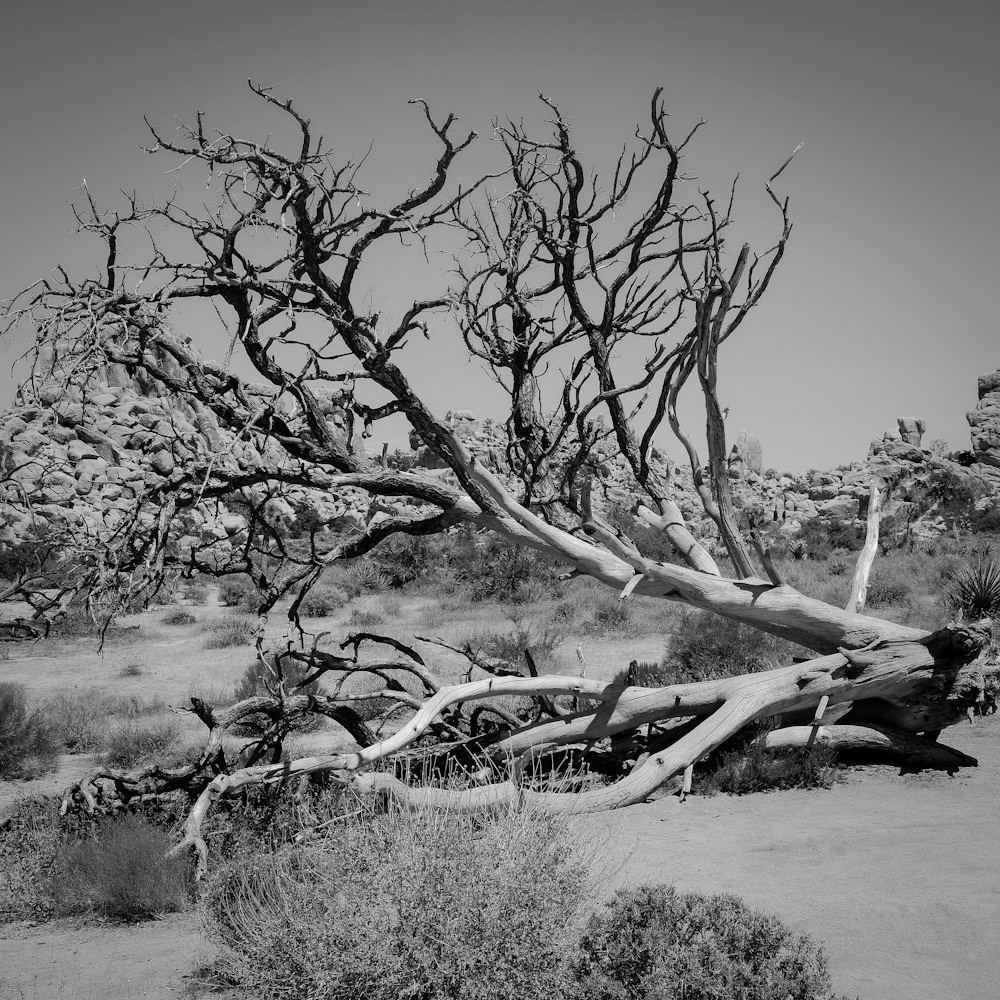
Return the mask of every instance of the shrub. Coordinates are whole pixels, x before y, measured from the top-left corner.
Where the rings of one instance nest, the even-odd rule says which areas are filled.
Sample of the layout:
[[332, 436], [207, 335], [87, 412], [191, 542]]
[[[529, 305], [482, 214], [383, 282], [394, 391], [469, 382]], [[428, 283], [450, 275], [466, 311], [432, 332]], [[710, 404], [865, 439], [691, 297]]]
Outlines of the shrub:
[[867, 594], [867, 603], [874, 608], [903, 604], [909, 601], [912, 593], [911, 575], [892, 560], [881, 560], [873, 565], [869, 579]]
[[58, 742], [67, 753], [79, 753], [99, 751], [104, 748], [108, 732], [108, 720], [113, 716], [133, 720], [164, 711], [165, 706], [161, 699], [144, 699], [136, 695], [111, 695], [101, 691], [85, 690], [62, 692], [44, 702], [44, 713], [54, 728]]
[[328, 583], [320, 582], [311, 588], [303, 598], [300, 604], [300, 611], [308, 617], [326, 617], [347, 604], [350, 598], [347, 592], [341, 588]]
[[181, 608], [175, 608], [167, 613], [162, 620], [164, 624], [174, 626], [189, 625], [197, 622], [197, 617], [190, 612]]
[[26, 798], [17, 802], [4, 822], [0, 834], [0, 922], [46, 918], [52, 913], [52, 874], [61, 838], [59, 826], [59, 799]]
[[946, 585], [945, 598], [948, 605], [973, 620], [1000, 616], [1000, 561], [985, 550], [980, 550], [976, 555], [975, 560], [955, 571]]
[[206, 622], [203, 630], [208, 634], [204, 644], [205, 648], [216, 649], [252, 644], [256, 641], [259, 627], [257, 619], [249, 615], [234, 613], [213, 618]]
[[263, 602], [263, 596], [250, 577], [244, 574], [224, 577], [218, 584], [218, 600], [224, 607], [237, 608], [242, 611], [255, 613]]
[[816, 1000], [830, 995], [830, 977], [822, 948], [806, 936], [795, 934], [775, 917], [756, 912], [734, 896], [681, 893], [668, 886], [645, 885], [619, 892], [603, 909], [592, 916], [581, 941], [574, 971], [583, 997], [638, 1000], [673, 997], [695, 1000]]
[[105, 743], [104, 760], [107, 766], [124, 769], [131, 768], [142, 759], [155, 756], [160, 757], [174, 747], [180, 735], [180, 725], [174, 718], [156, 723], [141, 724], [133, 722], [111, 728], [108, 732]]
[[622, 600], [610, 593], [599, 593], [595, 598], [592, 611], [583, 625], [583, 631], [592, 634], [608, 634], [631, 635], [640, 630], [636, 618], [636, 604], [634, 600]]
[[574, 857], [574, 844], [564, 819], [509, 809], [469, 817], [446, 812], [374, 814], [368, 810], [340, 822], [326, 842], [269, 856], [240, 856], [211, 881], [205, 901], [208, 935], [219, 950], [218, 970], [234, 985], [259, 997], [321, 996], [330, 1000], [387, 1000], [405, 995], [443, 1000], [492, 1000], [564, 996], [566, 950], [572, 939], [573, 924], [589, 888]]
[[33, 778], [54, 768], [60, 748], [54, 726], [46, 719], [43, 709], [29, 705], [26, 687], [21, 684], [10, 682], [0, 682], [0, 779], [8, 780]]
[[524, 653], [528, 649], [537, 661], [550, 657], [555, 648], [565, 640], [568, 633], [565, 623], [548, 620], [543, 620], [511, 615], [511, 627], [504, 629], [479, 628], [467, 634], [462, 641], [475, 651], [503, 660], [515, 666], [523, 666], [525, 662]]
[[94, 834], [81, 842], [65, 844], [59, 853], [55, 878], [56, 910], [62, 914], [93, 912], [113, 920], [130, 921], [150, 918], [181, 909], [187, 901], [190, 884], [187, 860], [182, 857], [168, 859], [164, 856], [172, 845], [170, 833], [141, 816], [131, 815], [120, 819], [104, 821], [97, 825]]
[[142, 662], [138, 660], [131, 660], [122, 665], [120, 671], [120, 675], [124, 677], [134, 677], [141, 676], [144, 671]]
[[353, 608], [349, 617], [349, 624], [366, 631], [377, 629], [385, 626], [386, 616], [377, 607], [370, 605], [365, 605]]
[[680, 615], [662, 663], [664, 670], [662, 684], [683, 683], [731, 676], [771, 669], [790, 659], [794, 648], [788, 643], [743, 623], [706, 612], [685, 609]]
[[551, 596], [561, 596], [558, 581], [558, 568], [552, 560], [527, 548], [514, 545], [497, 536], [490, 536], [486, 542], [481, 544], [472, 539], [457, 542], [453, 559], [453, 569], [456, 576], [468, 589], [472, 601], [526, 603], [538, 600], [541, 592]]
[[773, 751], [766, 749], [759, 741], [754, 741], [747, 748], [726, 752], [718, 760], [714, 767], [699, 777], [697, 789], [700, 793], [709, 794], [720, 792], [733, 795], [740, 795], [793, 788], [831, 788], [837, 777], [836, 754], [831, 748], [818, 744], [808, 748], [792, 748]]

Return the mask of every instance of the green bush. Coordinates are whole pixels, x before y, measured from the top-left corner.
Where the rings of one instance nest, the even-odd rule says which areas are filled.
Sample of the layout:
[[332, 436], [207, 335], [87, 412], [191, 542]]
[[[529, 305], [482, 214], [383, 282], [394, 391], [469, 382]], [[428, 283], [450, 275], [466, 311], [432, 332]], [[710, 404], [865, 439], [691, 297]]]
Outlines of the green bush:
[[203, 646], [209, 649], [218, 649], [244, 645], [250, 645], [256, 642], [259, 627], [257, 618], [245, 614], [232, 613], [213, 618], [205, 622], [203, 630], [207, 635]]
[[326, 617], [343, 607], [350, 599], [349, 595], [343, 588], [324, 582], [320, 582], [312, 587], [303, 598], [300, 604], [300, 612], [309, 617]]
[[446, 812], [373, 814], [370, 810], [342, 820], [324, 842], [267, 856], [240, 856], [212, 879], [206, 895], [206, 927], [218, 951], [217, 970], [230, 983], [260, 998], [313, 996], [331, 1000], [387, 1000], [403, 996], [441, 1000], [528, 1000], [565, 996], [566, 956], [572, 941], [575, 919], [590, 889], [574, 854], [574, 843], [565, 820], [512, 809], [469, 817]]
[[564, 623], [512, 614], [510, 626], [502, 629], [478, 627], [464, 636], [461, 643], [482, 654], [505, 661], [515, 667], [525, 667], [524, 651], [528, 649], [537, 662], [550, 658], [553, 650], [567, 638], [568, 630]]
[[823, 949], [806, 936], [795, 934], [777, 918], [751, 909], [734, 896], [681, 893], [668, 886], [645, 885], [619, 892], [606, 907], [592, 916], [582, 938], [575, 968], [580, 997], [607, 1000], [663, 1000], [670, 998], [698, 1000], [822, 1000], [830, 996], [830, 978]]
[[218, 600], [225, 607], [234, 608], [250, 613], [256, 613], [264, 599], [261, 593], [250, 577], [244, 574], [225, 576], [218, 584]]
[[54, 769], [57, 757], [61, 749], [54, 726], [47, 720], [43, 709], [29, 705], [26, 686], [11, 682], [0, 682], [0, 779], [7, 780], [32, 778]]
[[154, 723], [143, 723], [131, 722], [111, 728], [107, 734], [103, 757], [106, 764], [112, 768], [127, 769], [146, 758], [161, 757], [175, 747], [180, 735], [180, 725], [174, 718]]
[[172, 838], [166, 830], [141, 816], [132, 815], [119, 819], [103, 821], [96, 826], [93, 835], [77, 843], [64, 844], [58, 856], [54, 878], [56, 909], [59, 914], [94, 912], [112, 920], [131, 921], [151, 918], [181, 909], [187, 901], [190, 890], [190, 875], [187, 861], [183, 856], [167, 860], [165, 856], [172, 844]]
[[790, 662], [795, 646], [743, 623], [701, 611], [685, 609], [679, 617], [663, 660], [662, 684], [682, 683], [726, 677], [772, 669], [784, 662]]

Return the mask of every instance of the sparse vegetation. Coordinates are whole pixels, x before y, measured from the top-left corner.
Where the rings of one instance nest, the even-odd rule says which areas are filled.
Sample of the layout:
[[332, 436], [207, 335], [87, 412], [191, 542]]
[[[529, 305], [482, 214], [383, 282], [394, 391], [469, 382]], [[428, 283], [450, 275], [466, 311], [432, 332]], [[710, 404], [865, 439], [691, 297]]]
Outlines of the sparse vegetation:
[[0, 682], [0, 780], [11, 780], [32, 778], [53, 768], [60, 749], [55, 729], [42, 708], [30, 705], [26, 687], [20, 683]]
[[253, 644], [257, 637], [259, 626], [256, 618], [245, 614], [231, 613], [226, 615], [212, 618], [206, 621], [203, 627], [206, 637], [204, 644], [207, 649], [218, 649]]
[[124, 769], [132, 767], [141, 761], [156, 758], [163, 759], [176, 745], [180, 735], [180, 724], [173, 718], [167, 720], [138, 722], [134, 721], [115, 726], [108, 730], [104, 745], [103, 759], [109, 767]]

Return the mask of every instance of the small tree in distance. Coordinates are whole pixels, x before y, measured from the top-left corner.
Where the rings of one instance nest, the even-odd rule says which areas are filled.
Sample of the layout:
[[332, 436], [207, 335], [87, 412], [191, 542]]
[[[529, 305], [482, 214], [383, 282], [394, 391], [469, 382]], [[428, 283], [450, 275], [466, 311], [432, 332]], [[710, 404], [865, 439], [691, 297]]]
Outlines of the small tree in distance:
[[[59, 501], [52, 474], [32, 466], [32, 481], [45, 499], [30, 511], [72, 550], [85, 573], [72, 590], [133, 597], [155, 591], [171, 568], [215, 574], [248, 572], [263, 594], [262, 612], [290, 592], [293, 624], [302, 598], [330, 564], [364, 554], [391, 535], [430, 535], [466, 523], [543, 552], [627, 595], [646, 594], [721, 614], [814, 649], [822, 658], [748, 677], [661, 688], [655, 695], [581, 679], [495, 676], [447, 688], [436, 683], [414, 650], [394, 646], [420, 680], [427, 697], [399, 733], [381, 742], [342, 708], [329, 707], [359, 740], [359, 752], [190, 778], [200, 795], [186, 839], [204, 849], [199, 825], [215, 797], [250, 783], [331, 769], [360, 789], [381, 790], [404, 801], [457, 797], [472, 806], [525, 795], [552, 809], [604, 809], [638, 801], [759, 717], [781, 713], [791, 723], [825, 707], [828, 740], [848, 745], [874, 740], [939, 759], [945, 751], [915, 737], [952, 723], [975, 694], [966, 666], [985, 641], [974, 627], [929, 634], [812, 600], [781, 581], [759, 540], [740, 532], [730, 492], [723, 413], [717, 390], [719, 352], [768, 291], [792, 233], [788, 201], [774, 188], [791, 157], [764, 184], [775, 212], [775, 239], [766, 251], [727, 246], [736, 189], [720, 200], [687, 184], [680, 165], [700, 127], [672, 136], [660, 90], [652, 96], [647, 118], [605, 179], [575, 149], [570, 125], [554, 102], [541, 97], [547, 123], [541, 131], [513, 119], [492, 124], [501, 163], [469, 183], [459, 179], [461, 158], [477, 137], [413, 101], [438, 145], [437, 161], [403, 199], [382, 205], [363, 190], [363, 161], [337, 160], [293, 103], [252, 85], [264, 105], [293, 124], [297, 140], [285, 148], [209, 130], [201, 113], [174, 138], [151, 126], [154, 153], [207, 180], [213, 200], [144, 205], [133, 195], [122, 212], [101, 212], [87, 193], [77, 213], [81, 229], [103, 240], [108, 255], [102, 274], [79, 280], [59, 270], [15, 299], [8, 322], [32, 324], [37, 342], [32, 375], [21, 391], [20, 407], [37, 419], [74, 420], [113, 457], [121, 448], [95, 418], [109, 384], [142, 415], [148, 466], [93, 517]], [[416, 787], [388, 772], [360, 773], [364, 766], [402, 751], [425, 732], [466, 740], [452, 706], [505, 693], [533, 694], [560, 717], [509, 727], [473, 749], [499, 762], [489, 781], [459, 792]], [[509, 398], [504, 454], [477, 460], [406, 375], [409, 359], [449, 329], [445, 316], [456, 322], [466, 351], [486, 368]], [[540, 746], [587, 743], [650, 721], [668, 722], [668, 737], [614, 786], [577, 793], [531, 792], [520, 786], [517, 761]], [[421, 262], [433, 254], [451, 259], [448, 280], [389, 319], [366, 307], [383, 248], [402, 244]], [[621, 455], [642, 498], [633, 514], [667, 538], [685, 565], [646, 559], [623, 531], [610, 525], [595, 456], [602, 445]], [[653, 441], [664, 426], [683, 444], [703, 510], [715, 525], [736, 575], [728, 580], [677, 507], [670, 468], [653, 457]], [[451, 475], [392, 468], [367, 456], [362, 444], [380, 422], [398, 414]], [[701, 392], [707, 429], [705, 457], [679, 417], [678, 398], [688, 385]], [[315, 677], [330, 669], [358, 669], [356, 636], [354, 662], [307, 644], [278, 654], [303, 659]], [[323, 532], [363, 497], [367, 527], [347, 537]], [[221, 363], [203, 357], [199, 331], [222, 324], [228, 348]], [[294, 549], [285, 543], [285, 525], [306, 506], [312, 544]], [[558, 712], [550, 699], [560, 693], [602, 701], [600, 711]], [[26, 458], [11, 452], [7, 483], [23, 482]], [[194, 705], [215, 735], [224, 719], [209, 706]], [[281, 710], [301, 710], [292, 692], [282, 692]], [[817, 738], [808, 725], [785, 740]], [[135, 788], [158, 778], [149, 773], [131, 777]]]

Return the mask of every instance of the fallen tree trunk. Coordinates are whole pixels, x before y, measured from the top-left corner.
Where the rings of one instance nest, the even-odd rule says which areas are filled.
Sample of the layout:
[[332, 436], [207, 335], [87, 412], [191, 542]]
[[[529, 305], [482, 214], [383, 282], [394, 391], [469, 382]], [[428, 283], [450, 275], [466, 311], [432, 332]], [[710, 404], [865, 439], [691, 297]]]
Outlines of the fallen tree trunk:
[[[833, 709], [850, 702], [853, 708], [873, 698], [918, 718], [918, 706], [936, 706], [937, 716], [957, 721], [980, 696], [986, 673], [980, 664], [970, 666], [989, 639], [985, 626], [952, 626], [926, 636], [920, 642], [887, 640], [860, 651], [844, 650], [833, 655], [758, 674], [653, 689], [621, 688], [580, 678], [552, 677], [501, 677], [444, 687], [425, 701], [419, 711], [392, 737], [353, 753], [315, 756], [274, 765], [252, 767], [217, 776], [204, 788], [188, 817], [183, 840], [175, 849], [196, 848], [202, 871], [207, 863], [207, 848], [200, 829], [215, 800], [249, 785], [283, 781], [318, 772], [334, 772], [344, 784], [363, 794], [384, 794], [405, 807], [444, 805], [467, 811], [516, 800], [552, 811], [576, 813], [619, 808], [638, 802], [761, 717], [812, 710], [822, 702]], [[650, 722], [703, 715], [703, 720], [664, 749], [645, 758], [627, 776], [609, 786], [576, 793], [538, 792], [510, 780], [459, 790], [413, 787], [388, 772], [363, 773], [363, 769], [405, 751], [450, 705], [511, 694], [588, 696], [605, 702], [597, 712], [540, 723], [509, 735], [493, 745], [513, 758], [536, 747], [593, 741]], [[901, 734], [895, 744], [915, 747]]]

